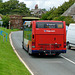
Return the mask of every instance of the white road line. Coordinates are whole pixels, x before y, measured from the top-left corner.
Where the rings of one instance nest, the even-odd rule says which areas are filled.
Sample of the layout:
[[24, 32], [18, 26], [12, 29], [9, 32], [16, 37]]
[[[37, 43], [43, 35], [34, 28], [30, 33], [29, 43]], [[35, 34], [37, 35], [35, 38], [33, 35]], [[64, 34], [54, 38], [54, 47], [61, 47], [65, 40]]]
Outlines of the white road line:
[[27, 65], [22, 59], [19, 55], [14, 47], [11, 39], [11, 34], [13, 33], [12, 31], [9, 35], [10, 42], [13, 49], [16, 54], [20, 60], [29, 71], [31, 74], [31, 75], [35, 75], [33, 73]]
[[75, 62], [61, 55], [61, 57], [65, 59], [75, 65]]

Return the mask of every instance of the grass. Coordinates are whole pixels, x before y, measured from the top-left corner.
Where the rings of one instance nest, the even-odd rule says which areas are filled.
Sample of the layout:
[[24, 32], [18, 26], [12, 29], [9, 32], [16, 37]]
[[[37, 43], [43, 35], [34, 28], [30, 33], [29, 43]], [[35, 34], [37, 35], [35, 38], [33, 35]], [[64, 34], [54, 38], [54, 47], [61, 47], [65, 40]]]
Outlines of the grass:
[[[5, 38], [3, 43], [3, 36], [0, 35], [0, 75], [30, 75], [29, 71], [28, 71], [24, 65], [23, 65], [14, 52], [10, 44], [9, 40], [9, 36], [8, 34], [7, 42]], [[9, 34], [11, 31], [16, 31], [19, 29], [12, 29], [14, 30], [2, 28], [0, 26], [0, 29], [4, 31]]]

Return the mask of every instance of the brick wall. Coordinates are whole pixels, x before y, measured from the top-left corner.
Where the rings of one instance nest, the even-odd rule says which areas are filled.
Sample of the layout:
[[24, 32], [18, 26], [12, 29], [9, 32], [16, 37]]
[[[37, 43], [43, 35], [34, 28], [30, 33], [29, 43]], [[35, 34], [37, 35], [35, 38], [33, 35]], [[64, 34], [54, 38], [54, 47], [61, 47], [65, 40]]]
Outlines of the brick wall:
[[23, 23], [22, 16], [16, 15], [11, 15], [10, 18], [10, 28], [15, 28], [20, 29], [23, 25]]

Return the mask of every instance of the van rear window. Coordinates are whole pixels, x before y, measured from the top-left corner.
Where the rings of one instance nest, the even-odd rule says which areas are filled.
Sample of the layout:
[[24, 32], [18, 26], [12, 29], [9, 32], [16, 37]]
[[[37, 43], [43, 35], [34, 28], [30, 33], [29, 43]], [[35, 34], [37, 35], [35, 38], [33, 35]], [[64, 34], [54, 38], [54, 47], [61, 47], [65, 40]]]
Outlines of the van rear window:
[[36, 28], [63, 28], [63, 23], [61, 22], [36, 22]]

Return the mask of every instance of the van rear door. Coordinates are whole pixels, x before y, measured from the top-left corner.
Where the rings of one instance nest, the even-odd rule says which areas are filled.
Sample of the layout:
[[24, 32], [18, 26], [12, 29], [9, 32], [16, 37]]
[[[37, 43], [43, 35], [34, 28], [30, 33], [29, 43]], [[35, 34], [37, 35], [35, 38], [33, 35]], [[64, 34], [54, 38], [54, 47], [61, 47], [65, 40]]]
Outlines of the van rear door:
[[70, 24], [68, 29], [67, 36], [67, 42], [71, 43], [71, 44], [75, 45], [75, 24]]

